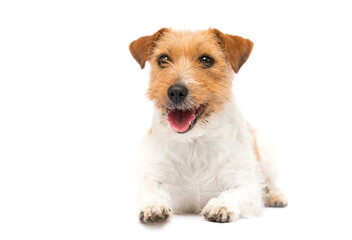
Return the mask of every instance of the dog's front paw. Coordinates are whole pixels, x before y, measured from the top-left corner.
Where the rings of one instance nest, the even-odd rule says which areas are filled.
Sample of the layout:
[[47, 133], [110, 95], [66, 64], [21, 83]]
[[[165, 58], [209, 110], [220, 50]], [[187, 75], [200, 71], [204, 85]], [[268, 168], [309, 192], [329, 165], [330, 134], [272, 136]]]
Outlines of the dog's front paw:
[[277, 207], [282, 208], [287, 206], [287, 201], [284, 195], [278, 189], [272, 190], [268, 188], [266, 188], [265, 191], [265, 200], [264, 202], [266, 207]]
[[206, 206], [202, 211], [202, 213], [206, 220], [210, 221], [211, 222], [215, 222], [224, 223], [229, 222], [234, 220], [234, 213], [228, 210], [228, 208], [221, 206]]
[[155, 206], [151, 206], [153, 207], [147, 207], [141, 211], [140, 210], [139, 218], [142, 223], [150, 224], [157, 223], [161, 223], [166, 221], [171, 215], [171, 210], [164, 206], [159, 206], [161, 207]]

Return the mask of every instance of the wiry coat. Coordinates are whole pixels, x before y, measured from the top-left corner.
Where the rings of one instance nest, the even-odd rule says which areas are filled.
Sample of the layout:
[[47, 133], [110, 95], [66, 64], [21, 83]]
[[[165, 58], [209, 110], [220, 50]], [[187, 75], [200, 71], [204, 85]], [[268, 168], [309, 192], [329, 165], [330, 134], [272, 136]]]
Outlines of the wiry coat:
[[[146, 60], [150, 62], [152, 66], [150, 86], [147, 94], [156, 105], [151, 129], [140, 145], [138, 153], [138, 175], [140, 179], [139, 204], [141, 221], [148, 223], [162, 222], [168, 218], [171, 213], [202, 213], [209, 221], [226, 222], [243, 217], [249, 217], [259, 215], [263, 206], [285, 206], [286, 202], [275, 186], [275, 167], [272, 154], [265, 145], [256, 131], [246, 121], [239, 110], [231, 93], [232, 70], [237, 72], [247, 59], [253, 46], [252, 42], [237, 36], [224, 34], [215, 29], [197, 32], [177, 32], [167, 29], [162, 29], [153, 35], [140, 38], [129, 45], [131, 52], [143, 69]], [[193, 129], [184, 134], [176, 133], [167, 122], [168, 109], [174, 107], [165, 94], [168, 87], [176, 83], [181, 83], [189, 89], [189, 95], [179, 108], [184, 109], [206, 106]], [[202, 53], [212, 55], [217, 63], [210, 69], [202, 68], [198, 60]], [[158, 67], [155, 58], [166, 53], [171, 56], [166, 68]]]

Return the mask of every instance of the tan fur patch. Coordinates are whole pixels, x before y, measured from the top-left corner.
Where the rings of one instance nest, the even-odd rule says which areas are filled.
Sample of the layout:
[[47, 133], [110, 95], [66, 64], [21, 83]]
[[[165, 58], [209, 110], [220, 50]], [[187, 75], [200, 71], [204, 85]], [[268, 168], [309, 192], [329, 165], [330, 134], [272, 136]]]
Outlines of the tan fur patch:
[[[154, 101], [155, 105], [162, 113], [166, 113], [169, 100], [167, 95], [167, 91], [172, 84], [179, 83], [186, 85], [189, 92], [188, 99], [193, 108], [197, 108], [202, 104], [207, 106], [204, 112], [200, 118], [208, 116], [213, 112], [219, 111], [222, 107], [224, 103], [230, 101], [231, 93], [233, 71], [237, 72], [242, 65], [247, 59], [251, 51], [253, 45], [251, 41], [240, 37], [221, 33], [218, 29], [212, 29], [194, 32], [188, 31], [174, 31], [170, 29], [161, 29], [153, 35], [142, 37], [130, 44], [130, 50], [133, 56], [143, 69], [145, 61], [149, 61], [151, 65], [151, 74], [149, 88], [146, 94], [150, 100]], [[203, 55], [207, 55], [212, 57], [215, 61], [213, 66], [205, 69], [199, 59]], [[169, 56], [170, 60], [165, 68], [160, 68], [157, 61], [158, 57], [165, 54]]]
[[147, 133], [147, 135], [150, 135], [152, 132], [152, 128], [150, 128]]
[[233, 70], [237, 73], [241, 67], [247, 60], [252, 50], [253, 46], [253, 42], [247, 39], [245, 39], [241, 37], [233, 35], [225, 34], [216, 29], [213, 29], [214, 32], [221, 40], [223, 48], [225, 51], [227, 56]]
[[[147, 94], [149, 99], [153, 100], [158, 108], [162, 111], [166, 110], [168, 99], [166, 93], [169, 87], [173, 84], [185, 82], [189, 91], [189, 97], [193, 104], [198, 107], [202, 104], [208, 104], [206, 111], [208, 113], [220, 110], [223, 103], [229, 101], [231, 92], [231, 69], [221, 48], [215, 35], [211, 31], [188, 32], [177, 32], [173, 31], [164, 34], [158, 41], [150, 58], [150, 62], [152, 67], [150, 85]], [[199, 57], [204, 54], [212, 56], [215, 60], [214, 66], [205, 70], [199, 61]], [[173, 61], [165, 68], [160, 68], [157, 64], [157, 58], [162, 54], [167, 54]]]
[[149, 57], [153, 48], [154, 48], [156, 42], [163, 32], [168, 31], [166, 28], [163, 28], [158, 31], [152, 35], [148, 36], [144, 36], [134, 41], [129, 45], [129, 49], [131, 53], [134, 58], [140, 65], [142, 69], [145, 67], [145, 64]]
[[259, 152], [256, 138], [255, 133], [255, 131], [253, 129], [249, 128], [249, 130], [253, 137], [253, 150], [258, 162], [262, 161], [261, 160], [261, 157]]

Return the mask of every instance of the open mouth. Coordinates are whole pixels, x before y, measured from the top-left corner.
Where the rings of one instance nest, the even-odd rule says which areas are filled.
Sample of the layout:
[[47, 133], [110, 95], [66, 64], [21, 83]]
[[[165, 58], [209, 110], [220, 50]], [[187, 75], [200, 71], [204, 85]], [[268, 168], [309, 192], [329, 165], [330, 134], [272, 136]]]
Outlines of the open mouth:
[[168, 116], [167, 120], [168, 120], [172, 129], [178, 133], [185, 133], [192, 129], [196, 123], [198, 117], [203, 113], [206, 106], [206, 105], [201, 104], [199, 108], [189, 109], [191, 110], [172, 109], [168, 109]]

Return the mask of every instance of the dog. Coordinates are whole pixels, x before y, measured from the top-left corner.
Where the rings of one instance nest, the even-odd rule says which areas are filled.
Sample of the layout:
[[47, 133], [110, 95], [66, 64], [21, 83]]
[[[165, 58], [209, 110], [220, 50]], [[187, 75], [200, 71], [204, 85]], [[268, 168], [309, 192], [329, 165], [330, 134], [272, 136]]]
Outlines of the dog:
[[160, 223], [170, 219], [171, 213], [191, 213], [202, 214], [207, 221], [223, 223], [259, 215], [264, 205], [270, 207], [285, 207], [287, 202], [284, 196], [276, 186], [276, 168], [272, 150], [268, 147], [259, 134], [244, 118], [237, 106], [231, 90], [234, 73], [238, 73], [242, 65], [246, 62], [253, 48], [253, 41], [237, 36], [223, 33], [216, 29], [196, 31], [178, 31], [167, 28], [163, 28], [151, 35], [141, 37], [129, 44], [129, 51], [143, 70], [147, 61], [151, 64], [151, 74], [147, 96], [155, 105], [151, 129], [140, 144], [137, 156], [138, 166], [137, 173], [140, 179], [140, 187], [138, 196], [139, 218], [142, 223]]

